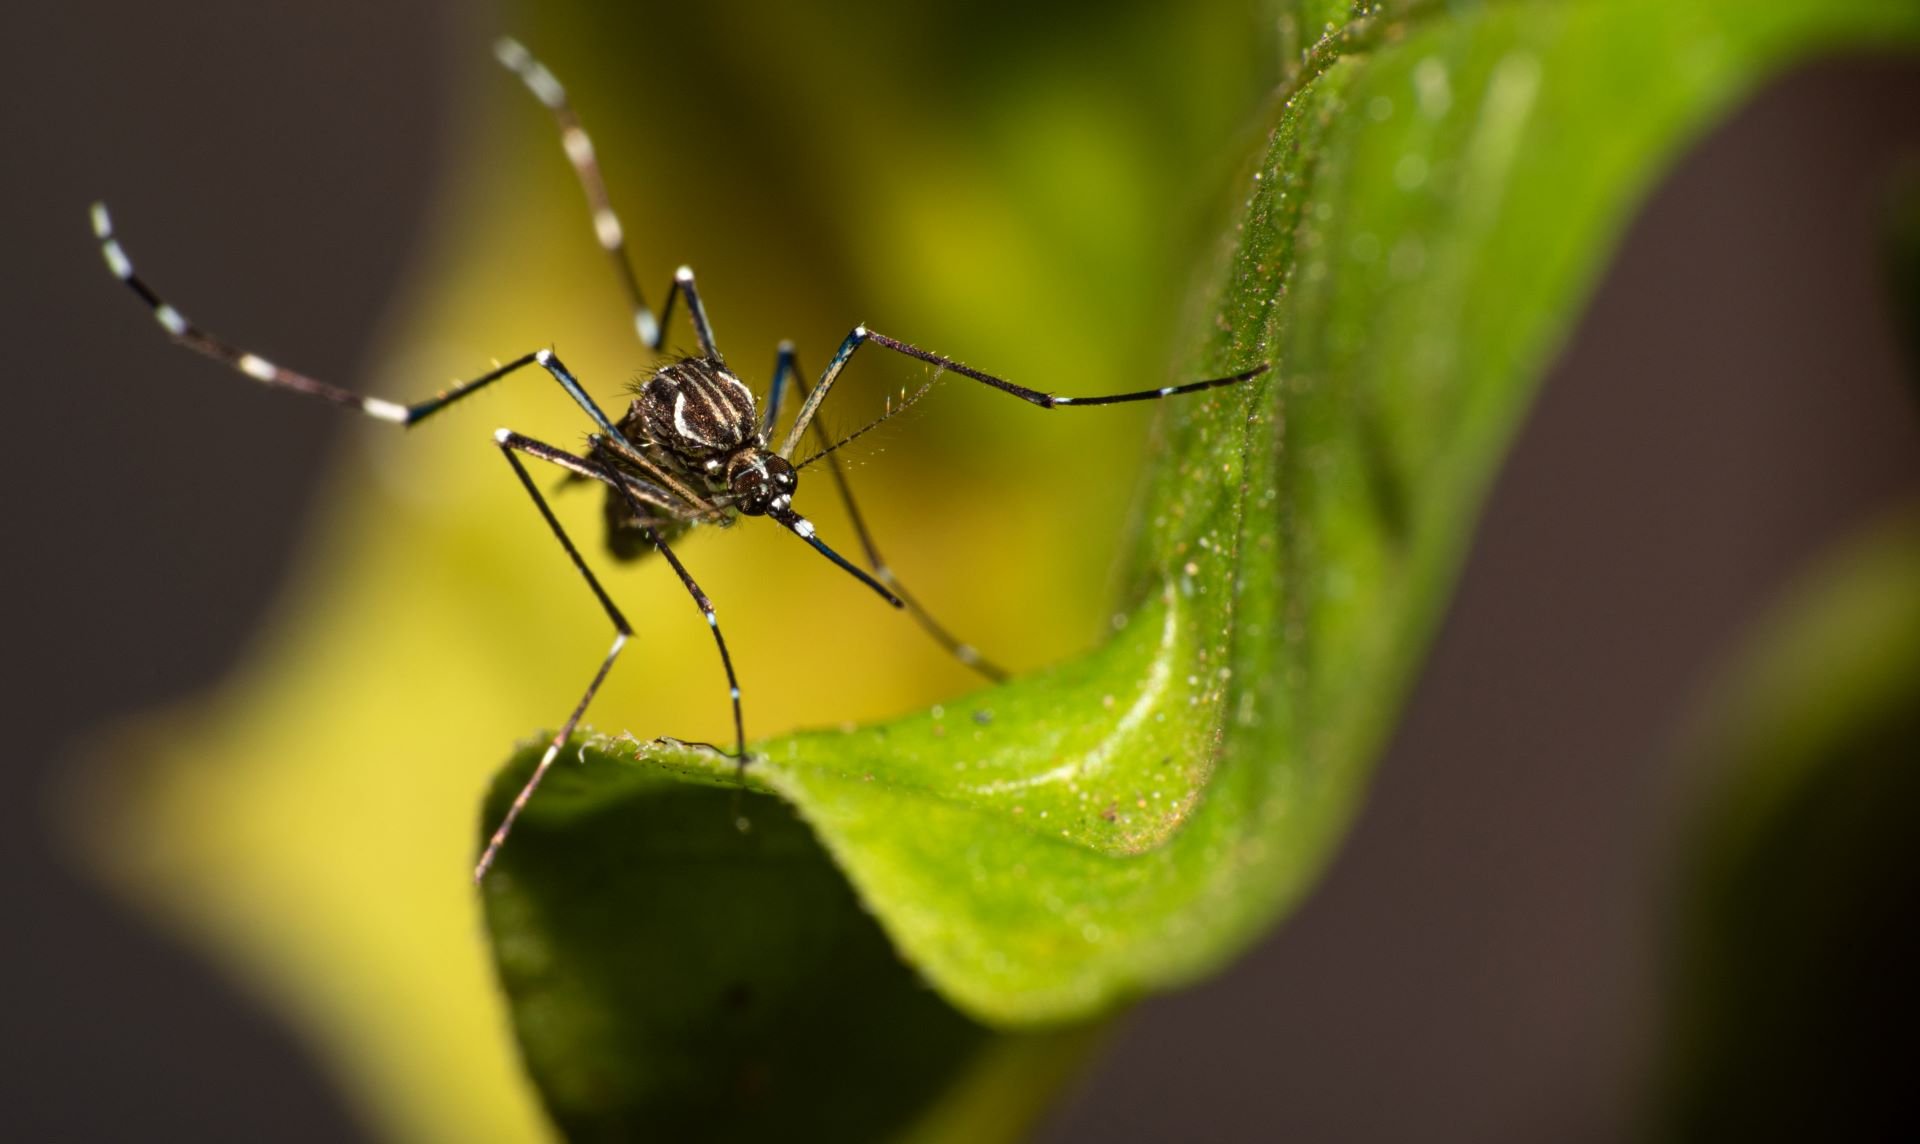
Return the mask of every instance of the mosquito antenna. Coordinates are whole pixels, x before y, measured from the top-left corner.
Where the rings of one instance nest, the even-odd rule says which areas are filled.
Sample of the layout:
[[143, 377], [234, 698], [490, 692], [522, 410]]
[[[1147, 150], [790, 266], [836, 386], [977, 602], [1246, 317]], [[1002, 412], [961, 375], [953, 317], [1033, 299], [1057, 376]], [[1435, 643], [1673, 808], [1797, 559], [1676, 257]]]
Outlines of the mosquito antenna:
[[923, 398], [940, 379], [945, 369], [941, 367], [936, 369], [932, 377], [910, 396], [905, 396], [899, 405], [889, 407], [878, 417], [861, 428], [811, 455], [794, 466], [797, 471], [824, 458], [828, 455], [878, 427], [893, 417], [905, 411]]
[[838, 566], [870, 588], [895, 608], [905, 608], [904, 601], [866, 572], [847, 560], [818, 538], [812, 522], [790, 510], [783, 512], [769, 512], [768, 516], [784, 526]]

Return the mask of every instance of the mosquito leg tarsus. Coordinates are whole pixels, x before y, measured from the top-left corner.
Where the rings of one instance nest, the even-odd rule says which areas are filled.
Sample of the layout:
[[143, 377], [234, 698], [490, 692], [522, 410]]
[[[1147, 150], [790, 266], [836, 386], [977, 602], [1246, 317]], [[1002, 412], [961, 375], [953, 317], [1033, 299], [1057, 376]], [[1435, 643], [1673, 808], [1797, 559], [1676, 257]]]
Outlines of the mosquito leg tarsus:
[[858, 325], [848, 334], [822, 374], [819, 383], [803, 405], [777, 453], [790, 459], [798, 441], [855, 351], [868, 342], [964, 376], [1043, 408], [1103, 405], [1160, 399], [1243, 382], [1268, 371], [1267, 363], [1231, 375], [1151, 389], [1095, 396], [1062, 396], [1036, 390], [984, 372], [946, 356], [921, 348]]
[[155, 291], [137, 272], [114, 230], [106, 205], [97, 202], [91, 209], [93, 226], [109, 269], [148, 305], [157, 321], [172, 339], [261, 383], [355, 409], [375, 419], [405, 426], [416, 424], [498, 380], [531, 365], [541, 365], [604, 432], [619, 436], [609, 419], [549, 349], [525, 353], [474, 378], [462, 381], [428, 398], [407, 404], [360, 394], [314, 379], [231, 343], [193, 323]]
[[[835, 450], [838, 444], [827, 431], [817, 414], [812, 420], [811, 427], [821, 444], [832, 478], [869, 565], [877, 579], [893, 591], [923, 630], [957, 660], [994, 682], [1004, 681], [1009, 676], [1006, 671], [984, 657], [972, 646], [956, 638], [926, 610], [899, 580], [878, 549], [871, 531], [858, 507], [839, 455]], [[765, 430], [770, 433], [782, 393], [790, 380], [803, 402], [811, 392], [803, 378], [792, 343], [784, 342], [779, 346], [768, 398], [769, 411]]]
[[564, 89], [547, 68], [516, 40], [503, 38], [496, 42], [495, 53], [500, 62], [516, 74], [538, 101], [551, 112], [558, 127], [561, 142], [587, 200], [597, 240], [611, 260], [630, 309], [635, 332], [646, 347], [659, 352], [664, 343], [665, 331], [679, 293], [686, 296], [690, 318], [704, 355], [718, 360], [720, 356], [690, 268], [683, 266], [676, 273], [657, 317], [645, 301], [626, 243], [624, 230], [614, 209], [594, 147]]

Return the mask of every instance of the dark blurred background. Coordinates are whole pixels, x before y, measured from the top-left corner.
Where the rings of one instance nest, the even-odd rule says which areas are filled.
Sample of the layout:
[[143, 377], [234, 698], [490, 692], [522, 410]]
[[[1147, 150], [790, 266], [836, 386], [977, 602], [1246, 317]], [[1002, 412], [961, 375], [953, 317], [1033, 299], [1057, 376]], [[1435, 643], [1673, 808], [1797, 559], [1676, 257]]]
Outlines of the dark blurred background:
[[[1198, 989], [1145, 1003], [1049, 1125], [1047, 1139], [1601, 1140], [1627, 1134], [1654, 1040], [1673, 843], [1696, 786], [1675, 741], [1746, 627], [1815, 553], [1920, 488], [1920, 429], [1875, 239], [1890, 173], [1920, 153], [1920, 66], [1863, 59], [1817, 65], [1774, 86], [1694, 149], [1647, 203], [1563, 355], [1493, 496], [1459, 594], [1360, 821], [1323, 884], [1298, 914], [1234, 969]], [[83, 219], [86, 202], [137, 188], [147, 219], [196, 219], [196, 226], [142, 228], [135, 257], [166, 268], [169, 290], [323, 378], [360, 377], [458, 126], [450, 111], [455, 78], [483, 65], [495, 22], [486, 8], [440, 2], [267, 7], [221, 0], [181, 12], [130, 3], [15, 5], [5, 19], [14, 56], [0, 113], [6, 163], [4, 344], [13, 349], [12, 445], [5, 453], [8, 758], [0, 832], [8, 937], [0, 949], [0, 1120], [9, 1139], [354, 1139], [369, 1132], [288, 1031], [216, 972], [91, 888], [63, 856], [47, 794], [76, 738], [125, 713], [191, 695], [220, 678], [275, 595], [342, 420], [295, 409], [263, 430], [259, 408], [202, 383], [203, 363], [101, 320], [130, 304], [103, 272]], [[209, 218], [234, 237], [217, 262], [195, 257]], [[218, 484], [222, 506], [209, 513], [198, 492]], [[294, 307], [271, 284], [298, 281]]]

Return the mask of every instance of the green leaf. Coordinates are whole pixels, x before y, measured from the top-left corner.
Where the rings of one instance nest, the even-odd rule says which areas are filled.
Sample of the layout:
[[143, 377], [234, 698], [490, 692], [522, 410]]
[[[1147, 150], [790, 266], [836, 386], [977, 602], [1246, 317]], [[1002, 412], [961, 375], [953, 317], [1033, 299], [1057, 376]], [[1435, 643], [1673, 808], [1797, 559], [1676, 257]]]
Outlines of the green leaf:
[[568, 768], [556, 775], [526, 823], [529, 856], [489, 885], [497, 958], [513, 993], [515, 1017], [531, 1045], [561, 1044], [565, 1052], [530, 1052], [528, 1062], [562, 1129], [573, 1138], [868, 1139], [897, 1136], [932, 1104], [963, 1066], [1012, 1055], [1037, 1065], [1021, 1078], [1033, 1095], [1016, 1126], [1038, 1109], [1062, 1063], [1075, 1061], [1088, 1040], [1081, 1029], [1003, 1039], [956, 1012], [905, 970], [809, 830], [773, 799], [754, 798], [750, 833], [730, 828], [737, 794], [711, 785], [680, 782], [656, 767]]
[[[1915, 41], [1920, 7], [1839, 0], [1782, 3], [1433, 5], [1357, 18], [1316, 42], [1267, 113], [1267, 130], [1240, 183], [1228, 241], [1200, 293], [1178, 377], [1214, 376], [1268, 360], [1275, 371], [1248, 385], [1167, 403], [1113, 639], [1086, 658], [889, 724], [761, 742], [747, 783], [794, 808], [806, 831], [764, 797], [744, 803], [755, 832], [736, 838], [720, 796], [680, 794], [668, 779], [729, 783], [733, 764], [704, 750], [626, 742], [585, 742], [561, 789], [541, 791], [485, 890], [491, 927], [529, 1062], [562, 1123], [600, 1123], [649, 1103], [652, 1081], [630, 1080], [616, 1098], [580, 1089], [607, 1043], [664, 1047], [681, 1021], [619, 985], [618, 964], [648, 965], [682, 942], [669, 989], [686, 984], [707, 1021], [736, 977], [791, 1004], [817, 987], [839, 998], [856, 977], [900, 997], [909, 973], [870, 974], [874, 947], [820, 974], [821, 927], [854, 926], [859, 916], [805, 840], [810, 830], [905, 962], [968, 1020], [1010, 1030], [1093, 1019], [1142, 994], [1194, 980], [1233, 956], [1297, 902], [1340, 839], [1461, 566], [1484, 493], [1550, 359], [1636, 202], [1679, 150], [1772, 70], [1834, 45]], [[944, 1024], [909, 1005], [891, 1045], [931, 1077], [984, 1041], [955, 1015]], [[851, 1045], [811, 1018], [796, 1018], [786, 1034], [829, 1056]], [[535, 745], [507, 766], [484, 816], [490, 826], [526, 773]], [[666, 894], [676, 874], [727, 893]]]
[[1910, 912], [1920, 890], [1920, 845], [1912, 825], [1920, 793], [1920, 565], [1920, 512], [1912, 506], [1824, 565], [1764, 629], [1716, 714], [1708, 747], [1713, 782], [1691, 833], [1663, 1091], [1662, 1125], [1675, 1139], [1883, 1138], [1910, 1119], [1910, 1076], [1888, 1042], [1904, 1024], [1888, 1002], [1909, 991], [1917, 944]]

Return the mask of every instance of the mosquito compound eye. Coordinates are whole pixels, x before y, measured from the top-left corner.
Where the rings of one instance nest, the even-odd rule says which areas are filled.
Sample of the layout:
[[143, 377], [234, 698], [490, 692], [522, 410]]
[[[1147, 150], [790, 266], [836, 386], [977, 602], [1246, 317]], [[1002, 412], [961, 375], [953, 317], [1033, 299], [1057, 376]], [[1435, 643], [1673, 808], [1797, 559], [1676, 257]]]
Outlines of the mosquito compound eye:
[[789, 462], [777, 456], [770, 456], [767, 461], [766, 467], [774, 488], [786, 493], [791, 493], [797, 484], [797, 473]]

